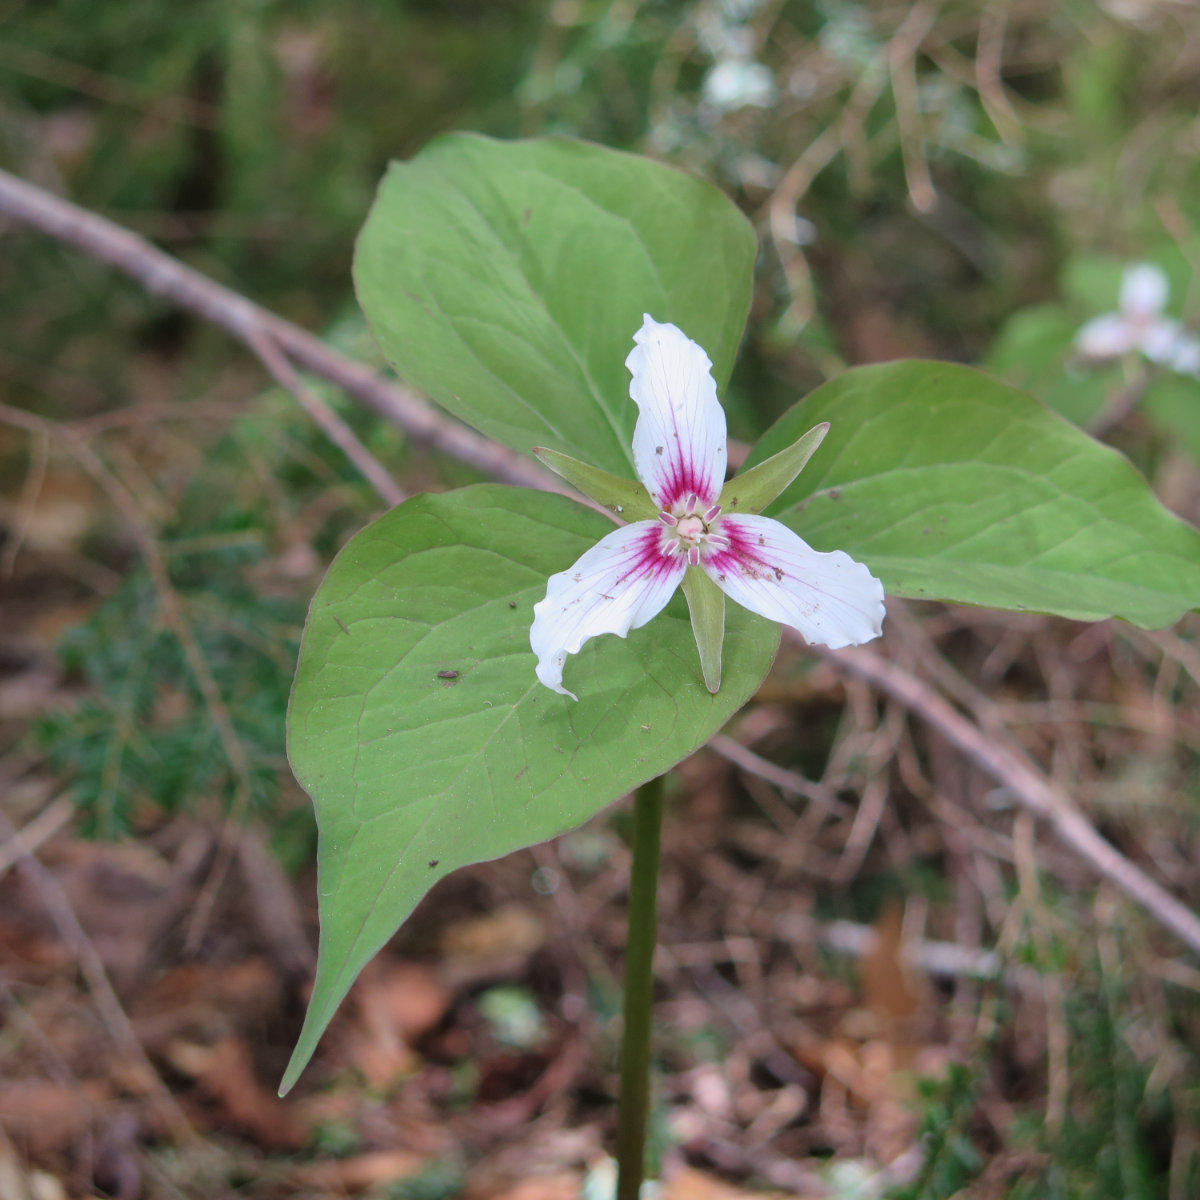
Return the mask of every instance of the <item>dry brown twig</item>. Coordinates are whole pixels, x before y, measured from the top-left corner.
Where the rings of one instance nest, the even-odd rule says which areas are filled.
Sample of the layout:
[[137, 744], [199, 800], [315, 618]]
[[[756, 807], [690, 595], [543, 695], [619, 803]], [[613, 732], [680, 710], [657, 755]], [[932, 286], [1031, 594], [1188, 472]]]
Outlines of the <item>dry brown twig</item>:
[[920, 0], [913, 7], [888, 45], [888, 68], [895, 104], [897, 124], [906, 180], [911, 202], [918, 213], [927, 214], [935, 208], [937, 198], [924, 149], [916, 66], [916, 56], [922, 42], [935, 23], [939, 6]]
[[[131, 232], [0, 170], [0, 213], [77, 247], [125, 272], [151, 291], [221, 326], [252, 347], [255, 339], [275, 345], [282, 356], [343, 388], [366, 406], [431, 445], [504, 481], [572, 495], [562, 482], [520, 456], [443, 417], [414, 392], [383, 380], [367, 367], [343, 357], [311, 335], [179, 263]], [[1200, 919], [1106, 841], [1067, 796], [994, 731], [985, 734], [921, 679], [869, 651], [832, 651], [813, 648], [844, 673], [866, 680], [918, 715], [1009, 792], [1027, 810], [1048, 821], [1062, 840], [1199, 954]], [[129, 519], [157, 584], [166, 568], [134, 500], [78, 436], [71, 438], [72, 451]], [[822, 137], [795, 164], [771, 202], [776, 214], [794, 218], [795, 202], [813, 176], [837, 150]], [[213, 682], [184, 621], [180, 640], [207, 702]], [[20, 410], [6, 409], [0, 415], [29, 431], [46, 431], [54, 425]], [[224, 744], [231, 730], [218, 692], [212, 711]], [[869, 94], [881, 81], [866, 85], [866, 76], [846, 108], [854, 109], [861, 88]], [[166, 607], [172, 624], [182, 616], [177, 605]], [[239, 776], [240, 749], [229, 758]], [[914, 15], [928, 10], [918, 3]]]
[[60, 797], [46, 806], [36, 817], [29, 820], [20, 830], [14, 830], [13, 836], [0, 845], [0, 879], [26, 855], [34, 854], [38, 848], [68, 825], [74, 817], [76, 810], [75, 805], [65, 797]]
[[87, 934], [57, 881], [26, 845], [22, 837], [5, 814], [0, 810], [0, 836], [15, 853], [17, 868], [35, 891], [52, 920], [64, 944], [74, 956], [101, 1017], [111, 1036], [142, 1074], [145, 1085], [155, 1097], [175, 1136], [186, 1144], [194, 1144], [198, 1137], [189, 1120], [149, 1060], [113, 988], [98, 952]]
[[723, 734], [715, 734], [707, 744], [709, 748], [744, 771], [770, 783], [784, 793], [802, 797], [825, 812], [841, 816], [846, 815], [847, 806], [836, 798], [832, 791], [822, 783], [809, 780], [798, 773], [780, 767], [750, 750], [734, 739]]
[[50, 440], [44, 433], [31, 433], [30, 465], [16, 505], [16, 517], [13, 523], [11, 535], [0, 558], [0, 579], [11, 579], [21, 549], [25, 542], [32, 524], [35, 509], [45, 481], [49, 457]]
[[84, 471], [98, 484], [125, 520], [140, 551], [153, 584], [165, 622], [178, 639], [190, 671], [212, 720], [235, 780], [235, 802], [223, 831], [220, 859], [193, 910], [189, 942], [195, 939], [235, 854], [239, 821], [249, 806], [252, 790], [250, 767], [223, 696], [200, 647], [184, 608], [171, 582], [167, 565], [156, 537], [136, 498], [105, 464], [91, 444], [71, 425], [57, 423], [0, 403], [0, 422], [49, 437], [57, 436]]
[[565, 484], [524, 457], [443, 416], [414, 391], [383, 379], [371, 368], [340, 355], [317, 338], [172, 258], [138, 235], [0, 169], [0, 214], [80, 249], [128, 275], [151, 292], [223, 328], [252, 348], [255, 339], [272, 344], [293, 363], [340, 387], [371, 410], [423, 442], [502, 481], [543, 490], [573, 494]]
[[836, 665], [841, 670], [867, 681], [911, 710], [1008, 791], [1021, 806], [1050, 824], [1057, 836], [1102, 875], [1139, 904], [1194, 951], [1200, 955], [1200, 918], [1165, 890], [1105, 840], [1075, 805], [1069, 796], [1038, 771], [1023, 753], [995, 731], [986, 733], [957, 711], [926, 682], [873, 652], [860, 648], [850, 651], [811, 647], [812, 651]]
[[341, 450], [389, 506], [397, 506], [406, 499], [406, 495], [379, 461], [371, 454], [337, 413], [305, 385], [277, 344], [254, 328], [247, 331], [246, 342], [277, 382], [292, 394], [329, 439]]

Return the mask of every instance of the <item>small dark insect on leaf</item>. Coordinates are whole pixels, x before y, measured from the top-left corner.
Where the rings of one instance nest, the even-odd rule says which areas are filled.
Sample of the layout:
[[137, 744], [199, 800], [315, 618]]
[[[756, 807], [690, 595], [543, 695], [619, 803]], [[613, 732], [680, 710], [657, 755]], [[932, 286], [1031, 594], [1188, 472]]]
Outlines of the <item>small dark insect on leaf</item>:
[[436, 859], [431, 859], [428, 864], [429, 868], [434, 868], [438, 866], [440, 860]]
[[441, 670], [437, 672], [437, 678], [445, 680], [451, 680], [459, 678], [459, 672], [455, 670]]
[[516, 609], [517, 605], [516, 601], [510, 600], [507, 605], [512, 609]]

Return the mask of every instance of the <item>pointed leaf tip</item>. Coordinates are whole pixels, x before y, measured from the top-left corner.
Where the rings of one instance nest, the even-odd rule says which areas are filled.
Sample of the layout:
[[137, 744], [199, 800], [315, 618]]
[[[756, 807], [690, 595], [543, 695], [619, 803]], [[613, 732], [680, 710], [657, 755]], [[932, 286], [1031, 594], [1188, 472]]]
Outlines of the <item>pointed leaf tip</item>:
[[830, 431], [831, 425], [828, 421], [817, 424], [785, 449], [730, 480], [724, 485], [719, 503], [727, 511], [752, 514], [759, 514], [790, 485], [804, 468]]
[[684, 577], [682, 588], [689, 607], [692, 629], [697, 645], [705, 686], [710, 693], [715, 695], [721, 688], [723, 647], [725, 628], [725, 595], [713, 580], [699, 567], [689, 567]]
[[[597, 513], [556, 495], [492, 484], [414, 497], [355, 536], [335, 560], [309, 610], [288, 717], [288, 755], [297, 779], [312, 797], [321, 829], [319, 856], [321, 945], [308, 1016], [280, 1089], [290, 1090], [355, 977], [432, 885], [454, 869], [556, 836], [689, 755], [727, 721], [756, 689], [775, 655], [779, 627], [732, 605], [728, 614], [729, 661], [718, 696], [704, 691], [690, 655], [693, 636], [680, 605], [672, 603], [648, 626], [621, 637], [596, 638], [581, 649], [577, 669], [588, 683], [577, 706], [562, 703], [535, 680], [535, 656], [524, 648], [532, 607], [546, 594], [548, 580], [612, 529]], [[636, 714], [636, 752], [629, 752], [629, 714]], [[455, 681], [443, 676], [470, 663]]]
[[627, 522], [654, 518], [658, 512], [643, 484], [610, 473], [559, 451], [544, 447], [534, 447], [532, 452], [539, 461], [579, 491]]

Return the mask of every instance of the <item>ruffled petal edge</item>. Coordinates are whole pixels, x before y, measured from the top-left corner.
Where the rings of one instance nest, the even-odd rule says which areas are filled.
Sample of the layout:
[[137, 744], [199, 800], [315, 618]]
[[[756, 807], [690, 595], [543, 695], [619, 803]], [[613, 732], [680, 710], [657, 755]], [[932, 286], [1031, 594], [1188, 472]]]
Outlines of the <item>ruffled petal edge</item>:
[[645, 624], [663, 609], [680, 583], [686, 569], [686, 556], [663, 553], [663, 525], [657, 521], [640, 521], [614, 530], [579, 558], [569, 569], [549, 577], [545, 598], [534, 605], [534, 619], [530, 632], [530, 645], [537, 658], [536, 677], [547, 687], [577, 701], [578, 697], [563, 686], [563, 671], [568, 656], [577, 653], [588, 639], [609, 632], [622, 637]]

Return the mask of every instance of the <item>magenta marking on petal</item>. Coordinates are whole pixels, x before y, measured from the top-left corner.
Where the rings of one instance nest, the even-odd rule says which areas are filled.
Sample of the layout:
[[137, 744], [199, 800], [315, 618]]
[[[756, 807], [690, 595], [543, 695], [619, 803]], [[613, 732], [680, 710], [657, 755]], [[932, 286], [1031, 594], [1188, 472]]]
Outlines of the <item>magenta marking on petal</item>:
[[[654, 580], [664, 575], [671, 574], [677, 569], [672, 560], [674, 555], [670, 544], [664, 543], [664, 532], [658, 525], [649, 525], [629, 547], [625, 559], [626, 568], [617, 578], [612, 586], [619, 587], [633, 580], [645, 577]], [[677, 545], [677, 539], [670, 539]]]
[[[715, 548], [707, 559], [708, 568], [719, 573], [734, 573], [753, 579], [782, 581], [786, 573], [768, 558], [764, 551], [765, 541], [762, 537], [747, 530], [735, 519], [727, 519], [721, 523], [722, 533], [715, 540], [711, 535], [707, 542]], [[723, 540], [728, 544], [723, 547], [716, 544]]]
[[662, 509], [678, 509], [684, 513], [693, 511], [702, 504], [706, 507], [711, 505], [715, 500], [719, 482], [712, 479], [712, 465], [703, 468], [678, 444], [673, 447], [674, 453], [656, 492], [656, 501]]

